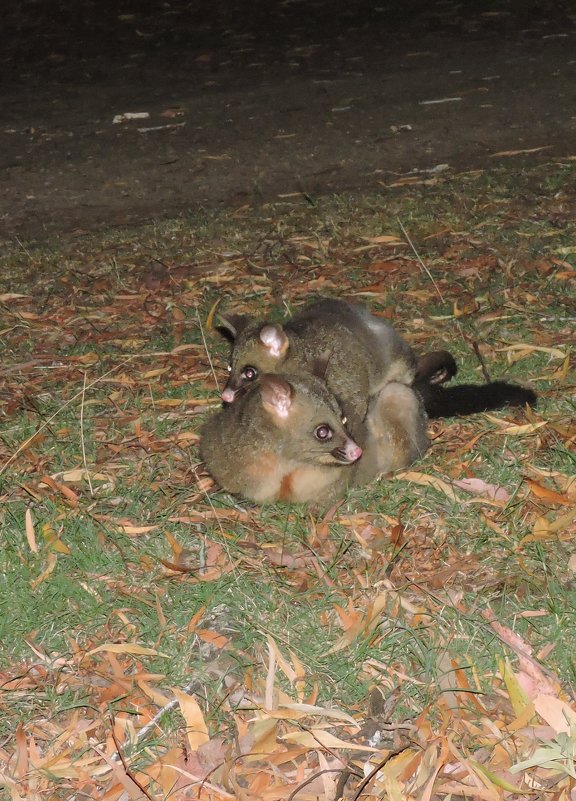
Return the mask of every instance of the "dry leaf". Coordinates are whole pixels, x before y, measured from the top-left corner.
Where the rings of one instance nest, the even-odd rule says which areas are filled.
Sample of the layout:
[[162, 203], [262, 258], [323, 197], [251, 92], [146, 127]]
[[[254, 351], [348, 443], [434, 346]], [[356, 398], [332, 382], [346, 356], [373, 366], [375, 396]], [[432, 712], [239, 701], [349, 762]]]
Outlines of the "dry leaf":
[[570, 734], [571, 728], [576, 729], [576, 710], [560, 699], [554, 696], [546, 694], [539, 694], [533, 700], [533, 704], [536, 711], [540, 716], [544, 720], [554, 729], [556, 733], [564, 732]]
[[307, 731], [299, 731], [291, 732], [280, 737], [282, 741], [296, 744], [310, 748], [316, 748], [322, 746], [328, 749], [339, 748], [343, 748], [355, 751], [361, 751], [373, 753], [375, 751], [374, 747], [365, 746], [349, 741], [342, 740], [323, 729], [316, 728], [312, 728]]
[[168, 655], [161, 653], [155, 649], [139, 645], [135, 643], [106, 643], [98, 646], [85, 653], [85, 656], [88, 657], [103, 651], [113, 653], [155, 656], [165, 658], [169, 658]]
[[481, 479], [477, 478], [467, 478], [465, 479], [453, 480], [453, 485], [471, 493], [484, 495], [488, 498], [505, 502], [509, 501], [510, 494], [507, 490], [494, 484], [488, 483]]
[[33, 521], [31, 511], [28, 507], [25, 513], [25, 528], [27, 540], [31, 551], [34, 553], [38, 553], [39, 551], [36, 541]]
[[189, 745], [192, 751], [196, 751], [201, 746], [210, 740], [207, 726], [202, 712], [195, 698], [188, 694], [177, 688], [173, 688], [174, 695], [178, 701], [182, 714], [186, 722], [186, 732]]
[[554, 503], [566, 505], [570, 505], [574, 504], [574, 500], [568, 497], [546, 487], [531, 479], [526, 478], [525, 482], [536, 497]]
[[458, 497], [451, 485], [439, 477], [413, 471], [402, 471], [394, 475], [394, 479], [406, 480], [421, 485], [429, 485], [434, 487], [442, 492], [453, 501], [457, 501]]

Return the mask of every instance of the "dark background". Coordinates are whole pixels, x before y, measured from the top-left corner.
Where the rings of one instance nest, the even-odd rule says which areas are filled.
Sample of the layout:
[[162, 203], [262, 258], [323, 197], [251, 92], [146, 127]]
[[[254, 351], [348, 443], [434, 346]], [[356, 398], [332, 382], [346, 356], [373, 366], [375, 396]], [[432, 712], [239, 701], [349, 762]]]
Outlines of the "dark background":
[[[335, 2], [134, 2], [40, 2], [12, 3], [3, 13], [0, 104], [0, 234], [41, 237], [54, 232], [135, 223], [202, 207], [235, 207], [299, 193], [310, 197], [342, 189], [379, 190], [405, 175], [428, 175], [428, 170], [485, 169], [503, 162], [518, 165], [576, 155], [576, 7], [574, 3], [486, 2]], [[128, 112], [148, 112], [149, 118], [113, 124], [114, 116]], [[535, 150], [529, 154], [497, 155], [503, 151]]]

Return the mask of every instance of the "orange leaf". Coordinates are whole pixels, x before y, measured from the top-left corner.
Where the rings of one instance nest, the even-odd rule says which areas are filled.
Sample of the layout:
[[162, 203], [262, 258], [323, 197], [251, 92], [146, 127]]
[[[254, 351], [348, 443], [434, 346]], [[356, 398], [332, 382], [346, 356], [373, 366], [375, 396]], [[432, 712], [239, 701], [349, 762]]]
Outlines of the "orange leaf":
[[16, 731], [16, 759], [15, 774], [20, 779], [24, 778], [28, 770], [28, 751], [26, 734], [23, 727], [23, 723], [19, 722]]
[[35, 579], [31, 583], [31, 587], [34, 589], [47, 578], [51, 574], [55, 567], [57, 563], [57, 554], [54, 552], [49, 552], [47, 559], [47, 565], [43, 572]]
[[204, 605], [197, 610], [190, 620], [187, 627], [187, 632], [191, 633], [195, 630], [198, 623], [203, 616], [206, 611], [206, 606]]
[[305, 731], [297, 731], [288, 733], [280, 738], [283, 741], [305, 746], [312, 748], [325, 747], [329, 749], [336, 748], [344, 748], [352, 750], [374, 753], [374, 747], [359, 745], [353, 742], [342, 740], [323, 729], [316, 728]]
[[566, 505], [570, 505], [574, 503], [574, 501], [566, 496], [548, 488], [531, 479], [527, 478], [525, 481], [531, 492], [539, 498], [555, 503]]
[[399, 244], [405, 244], [398, 236], [392, 235], [380, 235], [382, 236], [368, 237], [362, 237], [363, 240], [375, 245], [380, 244], [394, 245]]
[[178, 701], [183, 716], [186, 722], [188, 742], [192, 751], [196, 751], [201, 746], [210, 740], [207, 726], [202, 712], [195, 698], [188, 694], [177, 688], [173, 688], [174, 695]]
[[40, 478], [41, 483], [45, 484], [55, 491], [59, 493], [68, 501], [70, 505], [74, 507], [78, 506], [79, 500], [78, 495], [70, 488], [56, 481], [50, 476], [45, 475]]
[[161, 653], [154, 649], [139, 645], [135, 643], [105, 643], [90, 650], [84, 655], [87, 657], [99, 652], [103, 651], [111, 653], [116, 653], [142, 655], [159, 656], [157, 657], [168, 658], [168, 655]]
[[34, 553], [38, 553], [39, 551], [36, 541], [34, 529], [34, 526], [30, 509], [28, 508], [25, 513], [25, 528], [27, 540], [31, 551]]
[[229, 638], [225, 637], [225, 636], [209, 630], [197, 629], [195, 632], [200, 639], [211, 644], [217, 648], [223, 648], [230, 642]]
[[157, 525], [143, 526], [137, 526], [126, 524], [120, 526], [121, 530], [127, 535], [132, 536], [147, 533], [155, 530], [159, 527]]

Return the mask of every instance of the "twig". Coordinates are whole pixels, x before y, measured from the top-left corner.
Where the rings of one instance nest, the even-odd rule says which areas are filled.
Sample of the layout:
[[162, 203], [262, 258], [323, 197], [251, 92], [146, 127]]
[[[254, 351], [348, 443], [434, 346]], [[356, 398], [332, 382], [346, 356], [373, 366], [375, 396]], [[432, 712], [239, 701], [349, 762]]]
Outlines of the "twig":
[[[89, 746], [110, 768], [118, 780], [120, 782], [131, 798], [134, 798], [134, 788], [132, 785], [133, 779], [122, 772], [121, 768], [97, 745], [91, 744]], [[87, 796], [82, 791], [78, 791], [68, 798], [67, 801], [80, 801], [80, 798], [84, 798]], [[138, 796], [136, 801], [140, 801], [142, 797], [147, 798], [151, 801], [153, 801], [148, 793]], [[122, 797], [127, 797], [124, 793]], [[134, 785], [139, 788], [138, 784]]]
[[[325, 774], [338, 772], [346, 776], [346, 781], [352, 775], [356, 775], [360, 776], [361, 772], [352, 771], [348, 768], [335, 768], [329, 769], [321, 770], [313, 774], [299, 784], [291, 793], [287, 798], [286, 801], [292, 801], [301, 790], [317, 778]], [[342, 797], [337, 795], [336, 798]]]
[[442, 303], [445, 303], [446, 301], [443, 295], [430, 271], [423, 261], [415, 247], [408, 233], [401, 220], [398, 217], [397, 221], [406, 239], [417, 259], [419, 264], [431, 281]]
[[362, 773], [354, 771], [349, 768], [341, 769], [341, 774], [338, 780], [335, 790], [335, 801], [340, 801], [343, 797], [345, 788], [348, 781], [352, 775], [361, 776]]
[[204, 329], [200, 315], [198, 309], [196, 309], [197, 316], [201, 335], [203, 344], [210, 367], [218, 392], [220, 392], [218, 380], [213, 364], [208, 347], [207, 341], [205, 335]]
[[352, 798], [352, 801], [358, 801], [364, 790], [370, 782], [388, 761], [402, 753], [411, 746], [407, 745], [392, 752], [379, 762], [374, 768], [363, 780], [360, 784], [356, 792]]
[[197, 473], [196, 468], [192, 468], [192, 471], [196, 477], [196, 481], [200, 489], [213, 512], [222, 536], [225, 537], [225, 533], [217, 511], [213, 504], [212, 500], [208, 492], [205, 488], [201, 486], [199, 478]]
[[16, 234], [14, 238], [23, 251], [28, 257], [32, 263], [37, 263], [30, 252], [29, 251], [25, 246], [21, 240]]
[[150, 801], [154, 801], [152, 797], [145, 787], [140, 783], [128, 765], [120, 749], [120, 745], [114, 731], [114, 723], [115, 723], [113, 715], [111, 715], [111, 734], [116, 750], [125, 772], [128, 777]]
[[83, 463], [85, 472], [89, 487], [91, 497], [94, 497], [94, 493], [88, 468], [86, 455], [84, 431], [84, 406], [87, 374], [84, 372], [83, 388], [81, 400], [80, 417], [80, 431]]
[[[442, 293], [429, 269], [425, 264], [412, 241], [401, 220], [397, 218], [398, 223], [408, 243], [416, 257], [421, 267], [429, 278], [437, 293], [442, 302], [447, 303]], [[460, 324], [459, 320], [455, 317], [455, 323], [459, 333], [464, 342], [468, 342], [468, 340], [464, 333]]]
[[475, 354], [480, 364], [483, 375], [486, 383], [490, 383], [491, 379], [489, 374], [483, 357], [479, 349], [478, 343], [476, 341], [472, 341], [471, 343]]
[[[179, 704], [178, 700], [174, 698], [163, 706], [146, 725], [139, 730], [134, 741], [130, 745], [130, 753], [148, 736], [151, 731], [167, 713], [176, 708]], [[198, 681], [194, 680], [183, 688], [183, 692], [190, 693], [199, 686]], [[117, 752], [112, 757], [113, 761], [123, 761], [122, 755], [117, 746]]]

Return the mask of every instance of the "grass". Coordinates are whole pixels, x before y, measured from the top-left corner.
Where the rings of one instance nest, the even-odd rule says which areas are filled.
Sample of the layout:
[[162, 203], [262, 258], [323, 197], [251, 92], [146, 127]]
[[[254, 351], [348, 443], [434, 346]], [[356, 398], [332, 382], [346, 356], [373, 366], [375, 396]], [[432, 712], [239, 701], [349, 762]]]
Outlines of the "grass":
[[[236, 769], [254, 798], [265, 791], [264, 775], [275, 798], [283, 798], [318, 767], [314, 746], [302, 739], [318, 722], [279, 725], [263, 711], [297, 700], [347, 711], [360, 721], [370, 717], [370, 689], [378, 686], [389, 702], [386, 720], [393, 748], [420, 741], [416, 773], [393, 778], [408, 794], [420, 785], [428, 731], [439, 737], [470, 713], [475, 695], [508, 721], [518, 689], [503, 660], [520, 658], [519, 676], [526, 667], [511, 641], [513, 630], [566, 691], [575, 683], [576, 595], [571, 547], [574, 535], [574, 382], [570, 364], [574, 322], [575, 229], [569, 188], [576, 168], [568, 162], [526, 169], [460, 175], [367, 197], [349, 196], [197, 216], [143, 228], [8, 245], [1, 258], [0, 479], [0, 623], [3, 720], [0, 759], [6, 798], [41, 798], [63, 781], [67, 792], [121, 798], [118, 774], [94, 750], [126, 753], [135, 771], [126, 778], [133, 797], [145, 797], [132, 780], [146, 775], [148, 797], [186, 797], [163, 761], [206, 723], [215, 756], [190, 773], [214, 779], [221, 791], [236, 792], [220, 771], [233, 741], [243, 755], [260, 748], [279, 767], [288, 734], [303, 744], [299, 775], [238, 762]], [[204, 328], [212, 304], [278, 316], [322, 293], [351, 295], [388, 315], [420, 353], [447, 344], [461, 366], [460, 380], [483, 380], [470, 343], [475, 341], [492, 376], [531, 381], [541, 394], [538, 408], [433, 423], [434, 447], [409, 474], [355, 489], [331, 520], [311, 510], [280, 505], [258, 508], [207, 489], [196, 447], [201, 420], [217, 403], [216, 381], [225, 381], [226, 347]], [[141, 741], [137, 733], [171, 698], [173, 688], [189, 687], [201, 710], [167, 707], [157, 727]], [[471, 754], [495, 734], [477, 722], [461, 724]], [[477, 494], [450, 488], [451, 479], [479, 479]], [[434, 798], [463, 795], [438, 777]], [[508, 500], [493, 500], [489, 487], [508, 491]], [[403, 230], [435, 280], [424, 274]], [[78, 710], [90, 724], [87, 736], [80, 734]], [[512, 745], [522, 755], [532, 748], [530, 739]], [[560, 782], [549, 793], [559, 800], [566, 786]], [[407, 741], [402, 734], [405, 719], [414, 728]], [[537, 765], [532, 780], [549, 776]], [[495, 629], [488, 612], [510, 633]], [[347, 739], [364, 742], [350, 727]]]

